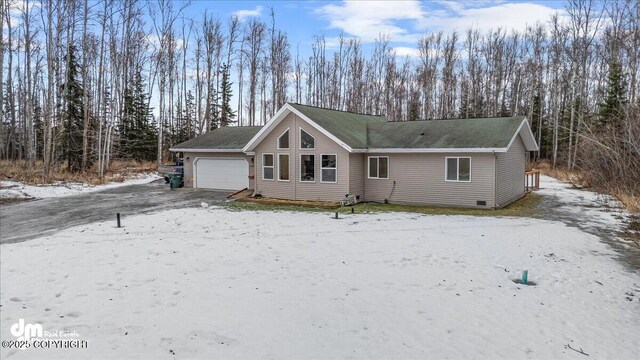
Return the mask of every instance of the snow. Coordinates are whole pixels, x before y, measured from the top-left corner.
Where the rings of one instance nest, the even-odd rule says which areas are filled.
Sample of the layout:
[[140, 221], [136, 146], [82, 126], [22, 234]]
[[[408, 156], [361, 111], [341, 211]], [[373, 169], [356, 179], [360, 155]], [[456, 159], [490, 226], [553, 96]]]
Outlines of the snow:
[[602, 194], [573, 187], [571, 184], [559, 181], [549, 176], [541, 176], [540, 185], [541, 188], [537, 191], [538, 194], [548, 198], [553, 198], [555, 203], [554, 210], [557, 213], [568, 214], [576, 221], [580, 222], [582, 228], [607, 231], [619, 231], [623, 230], [630, 216], [629, 212], [625, 210], [623, 204], [613, 197], [607, 194]]
[[[614, 259], [615, 253], [597, 237], [556, 221], [524, 218], [453, 216], [432, 216], [403, 213], [347, 214], [334, 221], [329, 213], [233, 211], [203, 204], [199, 207], [122, 218], [123, 228], [116, 228], [113, 221], [67, 229], [51, 236], [21, 243], [0, 245], [2, 340], [9, 340], [8, 327], [22, 317], [28, 323], [41, 323], [45, 330], [77, 331], [81, 339], [89, 341], [88, 349], [2, 350], [2, 358], [16, 359], [31, 358], [364, 358], [556, 358], [583, 359], [587, 357], [567, 347], [581, 349], [592, 358], [636, 359], [640, 348], [640, 274], [630, 271]], [[513, 283], [526, 268], [535, 287]], [[558, 194], [569, 190], [558, 186]]]
[[48, 198], [74, 195], [79, 193], [86, 192], [99, 191], [128, 185], [145, 184], [161, 178], [155, 173], [142, 173], [129, 178], [122, 182], [116, 182], [100, 185], [94, 185], [79, 183], [64, 183], [60, 182], [49, 185], [28, 185], [20, 182], [10, 181], [0, 181], [0, 198]]

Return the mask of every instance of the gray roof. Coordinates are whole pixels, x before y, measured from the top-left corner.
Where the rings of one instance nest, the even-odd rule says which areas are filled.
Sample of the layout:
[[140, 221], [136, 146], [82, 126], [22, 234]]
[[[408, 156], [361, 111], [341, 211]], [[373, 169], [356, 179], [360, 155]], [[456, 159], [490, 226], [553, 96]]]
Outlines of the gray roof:
[[349, 146], [354, 149], [362, 149], [367, 147], [367, 126], [371, 124], [383, 124], [387, 121], [386, 117], [381, 116], [361, 114], [315, 107], [293, 103], [288, 103], [293, 107], [307, 117], [329, 132]]
[[259, 126], [230, 126], [215, 129], [209, 132], [182, 143], [173, 146], [172, 149], [221, 149], [225, 150], [242, 149], [258, 132], [262, 128]]
[[401, 148], [405, 149], [424, 148], [442, 149], [453, 148], [506, 148], [525, 118], [523, 115], [513, 117], [436, 120], [411, 121], [378, 123], [369, 125], [367, 134], [368, 142], [367, 147], [376, 149], [393, 148]]

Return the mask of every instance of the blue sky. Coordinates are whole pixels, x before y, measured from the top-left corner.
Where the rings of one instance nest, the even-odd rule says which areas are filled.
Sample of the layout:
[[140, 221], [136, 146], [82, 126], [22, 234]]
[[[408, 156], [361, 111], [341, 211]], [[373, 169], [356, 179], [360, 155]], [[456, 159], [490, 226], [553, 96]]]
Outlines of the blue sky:
[[[337, 43], [337, 37], [341, 34], [347, 37], [358, 37], [362, 42], [365, 53], [380, 34], [389, 36], [393, 47], [398, 55], [417, 55], [417, 41], [425, 32], [434, 31], [451, 32], [455, 30], [462, 31], [472, 27], [482, 30], [500, 27], [507, 29], [522, 29], [537, 22], [549, 20], [552, 13], [564, 13], [564, 2], [555, 0], [541, 1], [491, 0], [459, 1], [436, 0], [432, 1], [407, 0], [385, 1], [380, 0], [300, 1], [237, 1], [192, 0], [189, 6], [184, 9], [183, 15], [196, 21], [201, 20], [205, 11], [225, 22], [234, 14], [244, 21], [256, 16], [269, 25], [271, 24], [270, 9], [274, 9], [276, 16], [276, 27], [288, 34], [293, 55], [298, 46], [303, 57], [308, 54], [315, 35], [324, 35], [328, 48]], [[17, 9], [21, 8], [24, 0], [12, 0], [12, 21], [16, 26], [20, 21]], [[40, 0], [30, 0], [31, 6], [37, 6]]]
[[[309, 56], [315, 36], [324, 35], [329, 54], [339, 35], [359, 38], [362, 43], [364, 56], [368, 55], [376, 39], [382, 34], [389, 36], [390, 45], [397, 55], [410, 57], [418, 54], [417, 45], [419, 38], [427, 32], [443, 31], [447, 33], [475, 28], [482, 31], [499, 27], [509, 30], [523, 30], [528, 25], [548, 21], [552, 14], [557, 13], [564, 14], [564, 3], [560, 1], [519, 1], [497, 0], [457, 1], [426, 1], [412, 0], [382, 1], [345, 0], [335, 1], [230, 1], [192, 0], [191, 4], [184, 9], [183, 16], [197, 21], [202, 19], [205, 11], [226, 23], [231, 16], [238, 16], [244, 23], [255, 16], [270, 25], [270, 8], [274, 9], [276, 16], [276, 27], [288, 34], [292, 55], [296, 57], [296, 48], [300, 49], [300, 57], [304, 60]], [[22, 8], [24, 0], [14, 0], [11, 14], [12, 22], [16, 26], [20, 21], [18, 9]], [[39, 0], [31, 0], [31, 6], [37, 6]], [[238, 96], [234, 94], [233, 100], [234, 106]], [[232, 80], [236, 83], [235, 75], [232, 70]], [[146, 24], [150, 27], [150, 18]], [[178, 20], [178, 36], [180, 24]], [[158, 96], [156, 91], [152, 97]]]
[[252, 17], [257, 17], [270, 24], [270, 8], [274, 9], [276, 16], [276, 27], [288, 33], [292, 50], [299, 44], [301, 52], [307, 52], [314, 36], [324, 35], [329, 46], [336, 43], [335, 39], [340, 34], [359, 37], [366, 48], [382, 33], [390, 36], [392, 45], [398, 54], [411, 56], [416, 53], [416, 44], [419, 37], [427, 31], [444, 31], [463, 30], [472, 27], [482, 30], [500, 27], [508, 29], [522, 29], [539, 21], [547, 21], [553, 12], [563, 12], [563, 3], [559, 1], [389, 1], [213, 1], [195, 0], [185, 11], [185, 15], [198, 18], [205, 10], [224, 19], [236, 14], [244, 21]]

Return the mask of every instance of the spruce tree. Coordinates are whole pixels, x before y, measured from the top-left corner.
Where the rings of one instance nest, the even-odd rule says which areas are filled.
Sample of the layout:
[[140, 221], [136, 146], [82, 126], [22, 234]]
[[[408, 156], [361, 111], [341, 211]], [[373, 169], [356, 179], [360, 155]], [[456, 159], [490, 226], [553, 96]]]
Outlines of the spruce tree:
[[220, 117], [220, 126], [223, 127], [235, 122], [234, 119], [236, 115], [230, 103], [232, 95], [232, 87], [233, 83], [230, 80], [229, 67], [226, 63], [222, 67], [222, 79], [220, 87], [221, 98]]
[[64, 125], [63, 141], [62, 145], [64, 156], [67, 161], [68, 171], [73, 172], [79, 172], [82, 166], [83, 144], [84, 111], [83, 100], [83, 88], [78, 76], [78, 62], [75, 54], [76, 50], [74, 45], [70, 45], [65, 61], [68, 66], [65, 81], [60, 90], [65, 91], [63, 95], [66, 101], [66, 105], [62, 113], [62, 118]]
[[[36, 139], [40, 139], [44, 137], [44, 131], [43, 110], [36, 98], [36, 104], [33, 110], [33, 116], [34, 136]], [[42, 157], [44, 152], [44, 142], [35, 141], [35, 147], [36, 157]]]
[[188, 140], [195, 137], [195, 126], [194, 126], [196, 119], [196, 110], [195, 99], [191, 91], [192, 90], [188, 90], [186, 98], [185, 111], [185, 129], [186, 133], [184, 141]]
[[617, 60], [613, 60], [609, 69], [607, 94], [603, 102], [599, 104], [599, 120], [598, 124], [601, 128], [609, 126], [616, 128], [620, 126], [624, 118], [624, 111], [625, 107], [628, 102], [626, 91], [626, 81], [620, 64]]
[[193, 125], [195, 122], [196, 109], [195, 108], [194, 97], [190, 89], [187, 93], [185, 100], [184, 109], [182, 109], [182, 102], [176, 102], [176, 107], [180, 116], [180, 122], [182, 125], [178, 127], [175, 131], [174, 137], [175, 143], [180, 143], [188, 140], [195, 137], [195, 133]]
[[417, 91], [414, 91], [411, 98], [409, 105], [409, 109], [408, 118], [409, 121], [413, 121], [420, 120], [419, 101], [419, 95]]
[[125, 89], [122, 114], [119, 128], [120, 134], [120, 143], [121, 157], [130, 159], [150, 161], [156, 159], [156, 149], [157, 133], [155, 127], [151, 121], [150, 110], [147, 105], [147, 95], [144, 90], [145, 89], [140, 70], [138, 69], [130, 86]]
[[462, 95], [460, 101], [461, 105], [460, 106], [460, 113], [459, 118], [461, 118], [465, 119], [470, 117], [471, 112], [467, 96]]

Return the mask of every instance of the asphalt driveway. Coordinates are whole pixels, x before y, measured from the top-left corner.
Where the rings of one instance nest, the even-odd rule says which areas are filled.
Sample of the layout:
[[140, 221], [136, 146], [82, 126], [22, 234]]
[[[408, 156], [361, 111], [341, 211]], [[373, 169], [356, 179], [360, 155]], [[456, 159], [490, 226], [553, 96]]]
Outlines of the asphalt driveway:
[[205, 202], [210, 205], [217, 204], [224, 204], [229, 191], [220, 191], [197, 189], [186, 189], [170, 190], [168, 185], [162, 179], [148, 184], [125, 186], [96, 192], [84, 193], [71, 196], [43, 199], [7, 205], [0, 205], [0, 243], [10, 243], [23, 241], [51, 234], [63, 229], [92, 222], [110, 220], [116, 221], [116, 213], [121, 213], [122, 220], [125, 225], [129, 215], [159, 211], [169, 209], [193, 207]]

